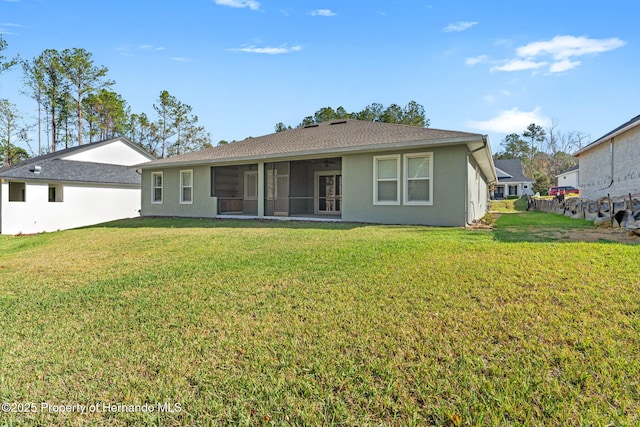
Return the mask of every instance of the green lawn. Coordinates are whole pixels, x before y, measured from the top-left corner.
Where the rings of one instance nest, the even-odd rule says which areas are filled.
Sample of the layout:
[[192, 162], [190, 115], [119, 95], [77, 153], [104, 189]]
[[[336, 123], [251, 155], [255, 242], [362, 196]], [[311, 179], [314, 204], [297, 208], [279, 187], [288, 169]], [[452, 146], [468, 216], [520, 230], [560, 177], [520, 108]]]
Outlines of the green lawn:
[[[417, 425], [639, 425], [640, 421], [640, 246], [609, 243], [562, 243], [526, 240], [536, 222], [544, 222], [546, 227], [573, 227], [560, 216], [525, 212], [500, 217], [495, 231], [346, 224], [150, 219], [127, 220], [97, 227], [24, 237], [0, 236], [0, 401], [10, 403], [9, 410], [35, 409], [35, 413], [0, 413], [0, 425]], [[57, 414], [43, 408], [42, 404], [98, 404], [98, 412]], [[155, 405], [155, 412], [108, 412], [108, 405]], [[157, 403], [170, 405], [176, 412], [158, 412]]]
[[511, 213], [519, 211], [522, 211], [526, 209], [526, 198], [521, 198], [519, 199], [491, 200], [490, 205], [490, 210], [494, 212], [505, 213]]

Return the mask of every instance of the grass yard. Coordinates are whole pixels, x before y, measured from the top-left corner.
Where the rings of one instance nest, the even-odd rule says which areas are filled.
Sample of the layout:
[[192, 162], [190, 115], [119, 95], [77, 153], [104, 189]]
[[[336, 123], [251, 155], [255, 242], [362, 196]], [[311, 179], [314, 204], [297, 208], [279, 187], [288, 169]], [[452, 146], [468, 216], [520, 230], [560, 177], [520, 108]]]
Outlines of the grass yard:
[[[0, 236], [0, 402], [5, 402], [0, 425], [441, 425], [449, 426], [540, 425], [640, 425], [640, 245], [599, 242], [559, 242], [543, 234], [530, 239], [539, 223], [562, 230], [585, 226], [556, 215], [527, 212], [500, 216], [494, 231], [395, 226], [170, 219], [141, 219], [122, 221], [105, 226], [23, 237]], [[56, 413], [51, 405], [86, 405], [85, 412]]]

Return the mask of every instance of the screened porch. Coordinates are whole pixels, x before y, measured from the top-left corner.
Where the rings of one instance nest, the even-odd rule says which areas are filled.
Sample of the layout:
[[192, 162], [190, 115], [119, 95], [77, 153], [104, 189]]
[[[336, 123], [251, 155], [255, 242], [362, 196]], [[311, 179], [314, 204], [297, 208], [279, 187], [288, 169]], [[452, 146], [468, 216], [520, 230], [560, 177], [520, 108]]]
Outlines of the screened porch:
[[[215, 166], [211, 168], [212, 186], [212, 195], [218, 198], [218, 215], [275, 216], [340, 218], [342, 206], [342, 158], [332, 158], [264, 163], [262, 177], [258, 176], [259, 167], [258, 163], [227, 166]], [[258, 191], [261, 185], [263, 191]]]

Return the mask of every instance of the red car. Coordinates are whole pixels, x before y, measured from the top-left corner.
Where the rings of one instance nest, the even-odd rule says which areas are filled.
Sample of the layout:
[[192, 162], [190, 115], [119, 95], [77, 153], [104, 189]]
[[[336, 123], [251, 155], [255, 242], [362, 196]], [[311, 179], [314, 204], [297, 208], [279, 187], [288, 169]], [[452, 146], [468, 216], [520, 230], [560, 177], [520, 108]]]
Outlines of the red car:
[[579, 194], [579, 190], [574, 187], [570, 186], [559, 186], [557, 187], [551, 187], [549, 190], [549, 195], [552, 196], [560, 195], [573, 194]]

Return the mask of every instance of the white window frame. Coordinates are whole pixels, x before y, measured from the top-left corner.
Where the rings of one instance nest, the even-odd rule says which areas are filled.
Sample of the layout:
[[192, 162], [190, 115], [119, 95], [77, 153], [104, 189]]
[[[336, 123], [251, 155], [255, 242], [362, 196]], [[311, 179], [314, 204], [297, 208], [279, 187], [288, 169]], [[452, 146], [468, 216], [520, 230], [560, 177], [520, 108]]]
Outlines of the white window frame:
[[[151, 181], [152, 179], [151, 188], [151, 203], [154, 204], [162, 204], [163, 202], [164, 188], [164, 183], [163, 172], [161, 171], [154, 171], [156, 172], [151, 172]], [[160, 187], [156, 187], [155, 182], [155, 177], [159, 175], [161, 178], [161, 183]], [[160, 198], [159, 200], [155, 200], [156, 188], [160, 188]]]
[[[257, 200], [258, 196], [258, 170], [249, 170], [244, 172], [244, 200]], [[251, 176], [253, 176], [255, 180], [255, 194], [249, 194], [249, 188], [248, 183]]]
[[[373, 156], [373, 205], [400, 205], [401, 189], [401, 168], [400, 155], [398, 154], [393, 155]], [[378, 179], [378, 160], [389, 160], [391, 159], [396, 160], [396, 166], [397, 174], [395, 179], [384, 179], [382, 180]], [[378, 182], [389, 182], [395, 180], [397, 185], [396, 194], [397, 195], [396, 200], [386, 201], [388, 200], [378, 200]]]
[[[7, 189], [8, 191], [8, 202], [16, 202], [21, 203], [26, 202], [26, 182], [14, 181], [10, 181], [9, 180]], [[21, 184], [18, 191], [19, 191], [20, 197], [16, 198], [12, 198], [11, 186], [12, 187], [17, 186]], [[15, 189], [14, 192], [15, 194]]]
[[[194, 196], [193, 192], [194, 186], [194, 180], [193, 169], [186, 170], [180, 170], [179, 174], [180, 176], [180, 187], [179, 185], [180, 194], [179, 196], [180, 204], [193, 204], [193, 200]], [[185, 173], [189, 173], [191, 176], [191, 186], [184, 186], [183, 178]], [[190, 195], [191, 193], [191, 200], [184, 200], [184, 188], [190, 188], [191, 190]]]
[[[433, 205], [433, 152], [422, 152], [420, 153], [412, 153], [404, 154], [403, 159], [403, 184], [404, 188], [403, 197], [403, 204], [411, 206], [429, 206]], [[428, 180], [429, 184], [429, 199], [425, 201], [409, 201], [409, 180]], [[429, 162], [429, 174], [427, 178], [411, 178], [408, 176], [409, 172], [408, 163], [410, 158], [427, 158]]]
[[[49, 183], [48, 186], [48, 202], [51, 203], [59, 203], [63, 202], [63, 185], [58, 183], [59, 184]], [[50, 200], [50, 194], [52, 188], [54, 191], [54, 200]]]

